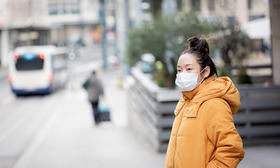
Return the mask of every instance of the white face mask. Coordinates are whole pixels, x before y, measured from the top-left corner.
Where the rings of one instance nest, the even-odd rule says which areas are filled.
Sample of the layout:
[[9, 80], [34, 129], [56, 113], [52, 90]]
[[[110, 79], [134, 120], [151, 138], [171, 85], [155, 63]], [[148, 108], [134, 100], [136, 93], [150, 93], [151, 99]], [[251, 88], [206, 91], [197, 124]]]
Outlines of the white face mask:
[[[183, 72], [182, 73], [178, 73], [176, 76], [175, 84], [178, 86], [181, 91], [191, 91], [195, 89], [203, 80], [203, 78], [200, 83], [197, 82], [198, 76], [199, 75], [195, 73], [191, 73]], [[204, 71], [206, 69], [204, 68], [200, 73]]]

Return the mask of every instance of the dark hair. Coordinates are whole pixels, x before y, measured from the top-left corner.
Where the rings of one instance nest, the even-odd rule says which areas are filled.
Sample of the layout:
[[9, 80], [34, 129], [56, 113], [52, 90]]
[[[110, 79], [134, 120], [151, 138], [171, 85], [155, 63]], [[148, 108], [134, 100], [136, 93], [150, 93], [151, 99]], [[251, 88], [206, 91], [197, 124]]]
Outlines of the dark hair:
[[208, 77], [206, 79], [214, 75], [218, 76], [216, 67], [213, 61], [209, 55], [209, 46], [205, 38], [199, 38], [195, 36], [188, 39], [189, 44], [188, 48], [187, 48], [183, 51], [181, 55], [188, 53], [191, 54], [195, 54], [195, 55], [197, 58], [197, 60], [200, 65], [201, 70], [208, 66], [210, 67], [210, 73]]
[[96, 75], [96, 70], [92, 70], [92, 75]]

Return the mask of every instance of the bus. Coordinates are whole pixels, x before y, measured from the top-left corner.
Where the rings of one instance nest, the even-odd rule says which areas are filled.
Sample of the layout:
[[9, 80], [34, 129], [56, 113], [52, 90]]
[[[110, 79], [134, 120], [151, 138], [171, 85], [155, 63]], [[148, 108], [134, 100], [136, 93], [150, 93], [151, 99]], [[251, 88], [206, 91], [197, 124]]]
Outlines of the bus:
[[68, 55], [66, 49], [53, 46], [28, 46], [24, 47], [19, 47], [14, 50], [11, 55], [9, 61], [9, 74], [8, 78], [12, 92], [17, 96], [21, 95], [32, 94], [49, 94], [56, 89], [61, 88], [65, 86], [67, 81], [67, 65]]

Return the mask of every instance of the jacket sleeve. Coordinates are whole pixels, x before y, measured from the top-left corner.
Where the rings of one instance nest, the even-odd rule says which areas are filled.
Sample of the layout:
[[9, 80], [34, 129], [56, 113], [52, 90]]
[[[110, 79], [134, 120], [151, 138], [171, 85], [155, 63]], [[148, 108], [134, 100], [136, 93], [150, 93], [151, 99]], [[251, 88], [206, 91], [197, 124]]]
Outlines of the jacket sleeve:
[[237, 167], [238, 163], [243, 159], [244, 155], [243, 145], [242, 140], [239, 135], [235, 127], [233, 119], [231, 110], [227, 102], [221, 99], [213, 99], [204, 103], [207, 108], [207, 125], [206, 129], [208, 138], [215, 147], [212, 157], [207, 166], [207, 168], [233, 168]]

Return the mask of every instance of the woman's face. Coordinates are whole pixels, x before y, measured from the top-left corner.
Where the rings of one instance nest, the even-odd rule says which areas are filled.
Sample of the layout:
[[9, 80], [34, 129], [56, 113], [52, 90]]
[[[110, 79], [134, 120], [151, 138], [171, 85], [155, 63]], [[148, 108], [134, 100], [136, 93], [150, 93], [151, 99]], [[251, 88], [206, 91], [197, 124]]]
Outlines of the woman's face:
[[200, 74], [201, 70], [200, 66], [197, 60], [195, 55], [193, 54], [186, 53], [186, 54], [181, 55], [178, 60], [177, 67], [177, 73], [181, 73], [183, 72], [190, 73], [194, 73], [198, 74], [198, 78], [197, 82], [199, 83], [200, 82], [209, 75], [210, 71], [210, 68], [207, 66], [204, 71]]

